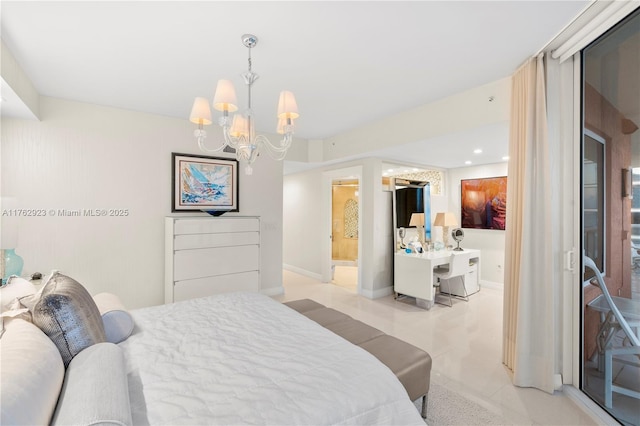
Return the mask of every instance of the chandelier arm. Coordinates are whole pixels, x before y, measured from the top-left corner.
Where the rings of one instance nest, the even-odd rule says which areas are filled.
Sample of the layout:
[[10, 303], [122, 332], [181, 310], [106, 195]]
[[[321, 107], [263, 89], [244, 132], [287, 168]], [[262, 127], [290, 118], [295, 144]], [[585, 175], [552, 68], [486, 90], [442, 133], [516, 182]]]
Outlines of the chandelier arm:
[[205, 146], [204, 143], [204, 138], [198, 138], [198, 145], [200, 149], [204, 152], [210, 153], [214, 153], [222, 151], [226, 146], [227, 145], [223, 143], [221, 146], [212, 149]]
[[285, 158], [287, 152], [291, 145], [292, 138], [290, 134], [286, 134], [281, 141], [281, 146], [277, 146], [270, 142], [268, 138], [263, 135], [258, 135], [256, 138], [256, 144], [259, 146], [264, 146], [267, 152], [273, 159], [277, 160], [281, 160]]
[[223, 126], [224, 145], [223, 147], [224, 149], [224, 146], [228, 146], [236, 150], [239, 144], [239, 142], [238, 144], [240, 138], [235, 137], [231, 135], [230, 130], [230, 126], [226, 125]]
[[270, 141], [266, 136], [262, 135], [256, 136], [256, 140], [264, 144], [267, 148], [273, 152], [285, 152], [290, 148], [292, 137], [285, 135], [281, 141], [279, 146], [272, 143]]

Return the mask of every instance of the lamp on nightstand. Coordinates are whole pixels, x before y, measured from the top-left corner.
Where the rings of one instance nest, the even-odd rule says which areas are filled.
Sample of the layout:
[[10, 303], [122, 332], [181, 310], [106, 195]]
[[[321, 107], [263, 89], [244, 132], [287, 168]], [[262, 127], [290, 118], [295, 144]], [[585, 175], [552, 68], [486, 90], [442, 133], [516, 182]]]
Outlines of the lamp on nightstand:
[[425, 240], [425, 231], [424, 226], [425, 224], [424, 213], [412, 213], [410, 221], [409, 226], [415, 226], [417, 229], [418, 236], [420, 244], [424, 244]]
[[450, 242], [450, 236], [449, 227], [458, 227], [458, 223], [455, 215], [451, 212], [441, 212], [436, 214], [436, 217], [434, 222], [434, 226], [443, 226], [443, 242], [446, 248], [453, 245]]
[[[15, 216], [4, 216], [0, 221], [0, 277], [1, 283], [3, 286], [11, 275], [21, 275], [24, 263], [22, 257], [15, 252], [15, 247], [17, 246], [18, 236], [19, 217]], [[11, 211], [12, 208], [15, 208], [16, 199], [11, 197], [2, 197], [0, 200], [0, 208], [4, 211]]]

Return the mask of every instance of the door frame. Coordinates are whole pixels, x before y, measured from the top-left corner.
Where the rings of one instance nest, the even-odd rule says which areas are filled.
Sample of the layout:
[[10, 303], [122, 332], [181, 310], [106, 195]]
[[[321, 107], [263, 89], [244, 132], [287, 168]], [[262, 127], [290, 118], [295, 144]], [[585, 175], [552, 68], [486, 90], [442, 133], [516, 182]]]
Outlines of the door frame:
[[323, 240], [321, 248], [321, 278], [323, 283], [331, 283], [332, 279], [332, 270], [331, 272], [332, 261], [332, 184], [335, 179], [354, 179], [358, 181], [359, 188], [358, 207], [358, 249], [357, 266], [358, 270], [357, 277], [357, 294], [361, 294], [362, 288], [362, 273], [361, 262], [363, 249], [362, 244], [362, 234], [363, 236], [362, 220], [363, 214], [362, 209], [363, 201], [366, 191], [362, 191], [362, 184], [363, 166], [354, 166], [350, 167], [326, 171], [322, 173], [322, 230]]

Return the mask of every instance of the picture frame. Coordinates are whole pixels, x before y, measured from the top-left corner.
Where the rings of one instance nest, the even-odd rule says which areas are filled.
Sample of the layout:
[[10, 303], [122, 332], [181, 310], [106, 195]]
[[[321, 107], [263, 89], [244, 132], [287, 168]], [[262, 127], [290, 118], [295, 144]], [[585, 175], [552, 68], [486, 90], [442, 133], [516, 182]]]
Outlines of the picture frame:
[[507, 192], [507, 176], [461, 180], [461, 228], [467, 228], [484, 229], [505, 230], [506, 224]]
[[190, 212], [203, 211], [216, 216], [228, 212], [239, 212], [239, 165], [237, 160], [224, 158], [177, 153], [172, 153], [172, 212]]

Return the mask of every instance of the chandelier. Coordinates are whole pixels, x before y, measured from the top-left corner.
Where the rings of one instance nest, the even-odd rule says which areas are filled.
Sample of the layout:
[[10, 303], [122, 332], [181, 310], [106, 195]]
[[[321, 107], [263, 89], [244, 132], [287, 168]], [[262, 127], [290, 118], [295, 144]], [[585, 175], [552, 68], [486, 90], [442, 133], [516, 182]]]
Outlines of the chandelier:
[[258, 38], [251, 34], [244, 34], [241, 41], [248, 49], [248, 71], [241, 74], [248, 88], [248, 107], [243, 113], [229, 114], [238, 111], [236, 94], [232, 82], [228, 80], [219, 80], [217, 85], [212, 104], [214, 109], [222, 112], [219, 123], [223, 130], [224, 140], [221, 146], [212, 149], [205, 146], [206, 131], [202, 127], [212, 123], [211, 115], [208, 100], [202, 97], [197, 97], [194, 102], [190, 117], [191, 122], [198, 124], [198, 128], [194, 132], [199, 148], [203, 151], [209, 153], [219, 152], [228, 147], [234, 149], [237, 160], [246, 164], [244, 172], [248, 175], [252, 174], [252, 165], [262, 147], [276, 160], [283, 160], [292, 142], [294, 131], [294, 119], [299, 117], [296, 101], [292, 92], [284, 90], [280, 94], [277, 113], [277, 133], [283, 135], [279, 144], [273, 144], [263, 135], [255, 133], [254, 115], [251, 106], [251, 87], [260, 76], [252, 71], [251, 49], [257, 44]]

